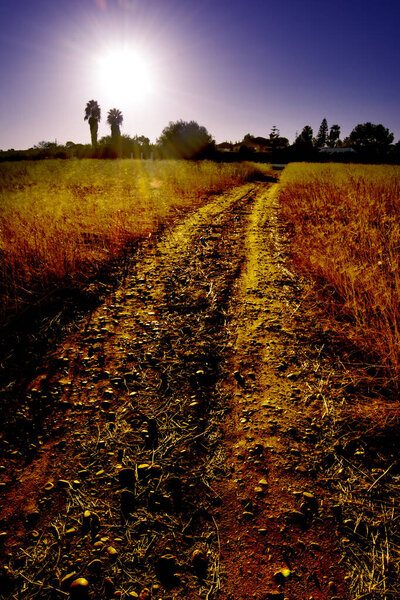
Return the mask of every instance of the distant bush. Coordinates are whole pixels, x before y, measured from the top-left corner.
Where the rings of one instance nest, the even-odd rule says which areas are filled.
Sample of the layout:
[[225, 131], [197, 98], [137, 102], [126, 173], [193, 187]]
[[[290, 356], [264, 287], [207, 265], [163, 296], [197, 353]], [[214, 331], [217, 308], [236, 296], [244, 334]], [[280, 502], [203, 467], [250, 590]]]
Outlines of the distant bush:
[[160, 137], [157, 141], [158, 150], [161, 156], [167, 158], [199, 159], [209, 157], [215, 149], [215, 145], [212, 137], [208, 132], [206, 128], [193, 121], [187, 122], [181, 120], [176, 122], [170, 122], [168, 126], [164, 128]]

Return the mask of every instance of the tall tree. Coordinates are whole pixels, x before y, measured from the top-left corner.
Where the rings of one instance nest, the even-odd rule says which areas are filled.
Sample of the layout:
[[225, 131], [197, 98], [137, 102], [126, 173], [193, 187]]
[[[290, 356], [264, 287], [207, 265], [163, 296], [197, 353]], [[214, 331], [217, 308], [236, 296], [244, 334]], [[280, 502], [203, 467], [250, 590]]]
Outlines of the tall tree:
[[305, 147], [312, 147], [313, 139], [313, 131], [311, 127], [312, 126], [306, 125], [303, 129], [300, 135], [296, 138], [295, 143], [297, 145], [299, 145]]
[[270, 140], [274, 140], [279, 138], [280, 134], [280, 132], [276, 125], [273, 125], [271, 129], [271, 131], [269, 135]]
[[328, 137], [327, 141], [327, 145], [331, 148], [334, 148], [338, 142], [340, 138], [340, 126], [337, 124], [335, 124], [331, 126]]
[[273, 125], [270, 132], [269, 137], [271, 146], [274, 150], [279, 144], [280, 136], [280, 132], [276, 125]]
[[370, 152], [386, 152], [393, 141], [394, 137], [393, 133], [389, 133], [391, 132], [381, 124], [376, 125], [369, 122], [357, 125], [350, 134], [349, 138], [350, 144], [358, 150]]
[[91, 100], [87, 102], [85, 110], [85, 115], [84, 120], [88, 120], [89, 125], [91, 134], [91, 143], [94, 148], [97, 144], [98, 124], [101, 118], [101, 110], [99, 105], [96, 100]]
[[119, 139], [121, 134], [120, 133], [120, 126], [123, 121], [123, 116], [121, 111], [115, 108], [109, 110], [107, 118], [107, 122], [111, 128], [111, 135], [113, 142]]
[[324, 118], [321, 123], [317, 136], [316, 141], [316, 147], [319, 148], [325, 147], [327, 143], [328, 135], [328, 125], [327, 120], [328, 119]]

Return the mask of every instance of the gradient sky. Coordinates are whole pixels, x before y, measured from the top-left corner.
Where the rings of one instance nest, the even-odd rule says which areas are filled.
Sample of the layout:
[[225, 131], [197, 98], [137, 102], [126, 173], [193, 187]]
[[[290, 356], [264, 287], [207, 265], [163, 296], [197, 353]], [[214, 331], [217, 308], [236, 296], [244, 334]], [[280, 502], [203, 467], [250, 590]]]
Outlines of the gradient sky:
[[[400, 3], [396, 0], [97, 0], [0, 0], [0, 149], [27, 149], [42, 140], [64, 142], [90, 143], [89, 125], [83, 120], [86, 101], [96, 99], [103, 110], [98, 137], [109, 134], [106, 118], [108, 109], [116, 107], [124, 114], [122, 132], [131, 135], [146, 135], [154, 142], [169, 121], [194, 119], [206, 127], [218, 142], [240, 140], [246, 133], [267, 136], [274, 124], [291, 142], [305, 124], [310, 124], [316, 134], [322, 119], [326, 117], [329, 125], [339, 123], [345, 137], [356, 124], [365, 122], [382, 123], [395, 134], [395, 142], [400, 139]], [[103, 68], [106, 57], [122, 48], [137, 52], [145, 64], [145, 73], [152, 81], [152, 89], [146, 93], [134, 82], [134, 74], [126, 72], [122, 89], [111, 89], [119, 83]], [[114, 85], [105, 84], [106, 76]]]

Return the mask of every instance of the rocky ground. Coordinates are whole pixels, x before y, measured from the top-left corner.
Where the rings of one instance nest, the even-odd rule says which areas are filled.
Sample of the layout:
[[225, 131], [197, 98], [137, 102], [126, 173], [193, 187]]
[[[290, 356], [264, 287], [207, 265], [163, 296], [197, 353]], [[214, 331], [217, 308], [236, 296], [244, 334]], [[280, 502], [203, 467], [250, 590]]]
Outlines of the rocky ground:
[[[350, 478], [338, 456], [337, 438], [332, 437], [332, 409], [326, 389], [333, 366], [324, 350], [326, 339], [303, 311], [305, 290], [289, 268], [285, 251], [287, 245], [274, 195], [275, 187], [265, 182], [252, 182], [225, 194], [215, 196], [204, 207], [170, 225], [158, 238], [145, 241], [127, 260], [119, 286], [82, 319], [78, 328], [56, 343], [19, 386], [14, 371], [2, 394], [15, 393], [15, 402], [5, 416], [6, 425], [1, 440], [1, 583], [4, 599], [104, 598], [201, 599], [345, 600], [360, 564], [349, 559], [348, 544], [352, 544], [358, 525], [343, 515], [344, 502], [336, 483]], [[383, 468], [364, 480], [369, 487], [385, 472]]]

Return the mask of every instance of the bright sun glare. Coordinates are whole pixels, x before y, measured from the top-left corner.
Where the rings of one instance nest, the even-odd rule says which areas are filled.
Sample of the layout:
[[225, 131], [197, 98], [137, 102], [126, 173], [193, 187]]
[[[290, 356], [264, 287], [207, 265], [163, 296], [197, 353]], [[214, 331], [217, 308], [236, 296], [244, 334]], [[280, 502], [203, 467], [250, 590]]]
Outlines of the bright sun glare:
[[152, 78], [151, 67], [145, 56], [136, 51], [132, 50], [123, 49], [121, 50], [113, 50], [99, 58], [98, 63], [98, 71], [99, 81], [103, 92], [113, 101], [116, 107], [118, 103], [127, 104], [135, 104], [142, 103], [153, 90], [154, 86]]

